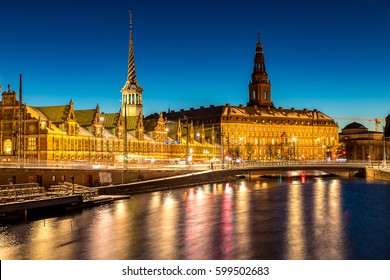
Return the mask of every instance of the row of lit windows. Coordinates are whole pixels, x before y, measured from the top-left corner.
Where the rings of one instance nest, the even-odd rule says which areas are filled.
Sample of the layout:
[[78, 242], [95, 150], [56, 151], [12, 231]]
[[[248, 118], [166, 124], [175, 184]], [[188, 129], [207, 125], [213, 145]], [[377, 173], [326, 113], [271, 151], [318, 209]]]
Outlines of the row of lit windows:
[[223, 120], [228, 121], [249, 122], [251, 122], [261, 124], [273, 124], [294, 125], [304, 125], [308, 126], [317, 125], [334, 125], [336, 124], [332, 121], [315, 121], [303, 120], [297, 119], [299, 120], [287, 119], [288, 120], [282, 119], [263, 119], [251, 118], [236, 116], [235, 117], [229, 116], [231, 117], [227, 117], [223, 118]]
[[[284, 156], [288, 155], [293, 158], [295, 152], [295, 157], [298, 159], [302, 159], [306, 158], [308, 159], [313, 157], [313, 155], [316, 156], [322, 156], [327, 152], [323, 149], [319, 149], [319, 148], [315, 149], [305, 148], [296, 148], [295, 150], [291, 149], [287, 151], [283, 151], [282, 154]], [[280, 149], [278, 150], [274, 150], [267, 148], [264, 148], [260, 149], [255, 149], [252, 151], [252, 155], [255, 156], [277, 156], [281, 155], [281, 153]], [[243, 152], [247, 154], [247, 151], [243, 151]]]
[[334, 137], [328, 137], [330, 136], [316, 138], [312, 137], [305, 137], [299, 136], [290, 138], [284, 137], [270, 138], [272, 137], [250, 137], [242, 136], [230, 135], [226, 138], [225, 142], [230, 144], [237, 145], [244, 145], [250, 143], [256, 145], [263, 145], [272, 144], [270, 145], [288, 144], [292, 145], [293, 143], [296, 145], [334, 145], [338, 139]]
[[[48, 143], [47, 151], [73, 151], [96, 152], [122, 152], [123, 145], [117, 141], [99, 139], [95, 139], [91, 141], [87, 139], [62, 139], [53, 137], [51, 140], [52, 143]], [[165, 144], [165, 142], [141, 141], [133, 141], [129, 140], [127, 148], [128, 152], [160, 153], [167, 152], [174, 153], [178, 152], [184, 154], [186, 149], [186, 145], [174, 144]], [[27, 142], [27, 151], [38, 151], [38, 138], [34, 137], [28, 137]], [[205, 145], [196, 145], [188, 144], [193, 149], [194, 153], [203, 153]]]
[[309, 127], [311, 128], [301, 127], [298, 128], [294, 127], [290, 127], [272, 126], [272, 127], [244, 125], [237, 125], [235, 126], [227, 126], [227, 128], [223, 128], [223, 131], [228, 133], [241, 132], [268, 133], [272, 133], [303, 134], [311, 135], [316, 133], [323, 134], [333, 133], [337, 134], [338, 127]]

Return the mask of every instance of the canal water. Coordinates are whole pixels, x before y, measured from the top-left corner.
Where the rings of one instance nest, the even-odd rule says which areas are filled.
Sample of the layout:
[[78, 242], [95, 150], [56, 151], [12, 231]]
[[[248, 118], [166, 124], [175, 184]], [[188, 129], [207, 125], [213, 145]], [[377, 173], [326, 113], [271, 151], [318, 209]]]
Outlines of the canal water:
[[293, 179], [274, 178], [254, 180], [241, 180], [220, 184], [212, 184], [183, 189], [135, 195], [128, 199], [55, 217], [48, 217], [15, 224], [0, 225], [0, 259], [55, 260], [87, 259], [91, 260], [140, 259], [290, 259], [298, 260], [311, 259], [390, 259], [390, 184], [385, 182], [358, 180], [346, 180], [330, 178], [299, 178]]

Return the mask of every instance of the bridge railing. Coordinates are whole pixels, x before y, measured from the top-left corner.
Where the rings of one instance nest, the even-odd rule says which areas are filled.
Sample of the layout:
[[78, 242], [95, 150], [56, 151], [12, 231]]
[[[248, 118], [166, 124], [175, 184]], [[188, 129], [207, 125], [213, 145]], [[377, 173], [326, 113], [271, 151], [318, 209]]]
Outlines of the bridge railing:
[[377, 166], [377, 162], [375, 165], [373, 162], [365, 161], [347, 161], [343, 162], [335, 161], [313, 160], [299, 160], [295, 161], [244, 161], [243, 163], [239, 164], [232, 165], [233, 169], [235, 167], [265, 167], [270, 166], [268, 167], [285, 166], [303, 166], [301, 167], [308, 166], [357, 166], [361, 167], [368, 166]]
[[[40, 160], [31, 161], [31, 162], [26, 161], [22, 163], [15, 161], [0, 161], [0, 168], [20, 168], [22, 167], [26, 168], [51, 169], [68, 169], [91, 170], [95, 169], [98, 170], [119, 170], [124, 169], [123, 163], [118, 164], [108, 163], [93, 163], [85, 161], [62, 161]], [[374, 167], [378, 166], [378, 162], [371, 161], [347, 160], [348, 161], [326, 160], [286, 160], [264, 161], [253, 161], [245, 160], [239, 163], [229, 161], [231, 162], [224, 161], [223, 168], [257, 167], [266, 166], [303, 166], [307, 165], [326, 166], [369, 166]], [[172, 164], [168, 162], [143, 163], [133, 164], [127, 164], [125, 169], [155, 169], [162, 168], [185, 169], [190, 167], [185, 164]], [[212, 163], [209, 161], [205, 163], [203, 161], [203, 168], [201, 162], [194, 162], [190, 164], [191, 169], [203, 169], [205, 170], [213, 168], [217, 169], [222, 168], [222, 163], [217, 161]]]

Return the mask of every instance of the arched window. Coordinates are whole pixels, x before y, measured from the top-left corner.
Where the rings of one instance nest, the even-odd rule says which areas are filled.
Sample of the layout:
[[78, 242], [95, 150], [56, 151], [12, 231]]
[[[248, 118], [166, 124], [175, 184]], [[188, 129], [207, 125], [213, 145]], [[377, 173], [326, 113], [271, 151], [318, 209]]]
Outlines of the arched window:
[[3, 144], [3, 148], [5, 155], [11, 155], [13, 151], [12, 148], [12, 141], [9, 139], [8, 139], [4, 141]]

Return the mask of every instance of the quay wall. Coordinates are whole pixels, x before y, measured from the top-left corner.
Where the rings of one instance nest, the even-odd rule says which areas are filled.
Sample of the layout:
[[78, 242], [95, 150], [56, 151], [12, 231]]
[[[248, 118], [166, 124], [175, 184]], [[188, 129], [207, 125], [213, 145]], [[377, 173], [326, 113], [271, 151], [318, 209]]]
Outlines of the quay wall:
[[384, 169], [386, 170], [375, 168], [367, 167], [366, 170], [366, 177], [371, 179], [375, 179], [386, 180], [390, 181], [390, 169]]
[[236, 176], [243, 174], [246, 176], [250, 177], [250, 173], [246, 173], [241, 170], [215, 170], [213, 171], [206, 171], [186, 174], [178, 176], [157, 179], [137, 182], [117, 185], [98, 187], [97, 189], [99, 195], [117, 195], [132, 194], [166, 190], [210, 183], [222, 182], [228, 180], [232, 179], [236, 179]]
[[2, 168], [0, 171], [0, 185], [31, 183], [37, 183], [41, 186], [47, 188], [52, 185], [58, 184], [64, 182], [72, 182], [71, 176], [73, 176], [75, 184], [91, 187], [96, 187], [104, 185], [128, 183], [141, 181], [186, 174], [193, 171], [187, 169], [169, 170], [137, 169], [122, 170], [98, 169], [94, 170], [70, 169], [22, 168]]

